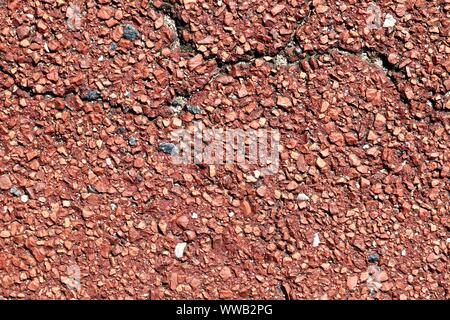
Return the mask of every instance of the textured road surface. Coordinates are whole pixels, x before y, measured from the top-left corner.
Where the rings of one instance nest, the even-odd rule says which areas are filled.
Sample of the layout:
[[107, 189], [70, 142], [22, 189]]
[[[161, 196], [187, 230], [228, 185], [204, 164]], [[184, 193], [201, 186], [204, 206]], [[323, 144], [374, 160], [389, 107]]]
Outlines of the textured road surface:
[[[282, 0], [214, 0], [123, 1], [0, 0], [0, 299], [450, 299], [449, 253], [450, 249], [450, 2], [446, 0], [380, 1]], [[170, 155], [171, 132], [180, 128], [191, 130], [200, 121], [208, 128], [280, 130], [278, 170], [272, 175], [261, 175], [258, 166], [237, 164], [174, 164]]]

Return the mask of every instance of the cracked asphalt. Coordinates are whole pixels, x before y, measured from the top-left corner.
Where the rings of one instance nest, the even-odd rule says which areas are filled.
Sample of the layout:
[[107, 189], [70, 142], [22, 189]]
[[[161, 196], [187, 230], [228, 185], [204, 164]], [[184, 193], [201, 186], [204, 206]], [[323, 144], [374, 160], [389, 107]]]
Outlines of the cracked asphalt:
[[[450, 77], [450, 2], [446, 0], [383, 1], [279, 0], [275, 1], [191, 0], [143, 1], [95, 0], [0, 0], [0, 247], [0, 299], [449, 299], [450, 201]], [[262, 175], [258, 164], [173, 163], [172, 132], [183, 129], [194, 133], [198, 124], [222, 130], [278, 130], [279, 167], [272, 175]]]

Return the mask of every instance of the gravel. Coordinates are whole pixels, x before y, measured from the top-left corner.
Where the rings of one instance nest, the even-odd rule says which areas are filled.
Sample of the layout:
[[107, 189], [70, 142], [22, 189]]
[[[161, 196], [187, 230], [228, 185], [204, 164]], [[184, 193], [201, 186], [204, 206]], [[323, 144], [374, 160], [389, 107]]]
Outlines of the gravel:
[[139, 33], [134, 26], [127, 24], [126, 23], [123, 27], [123, 37], [128, 40], [133, 41], [139, 38], [140, 34]]
[[28, 195], [22, 195], [20, 198], [20, 199], [22, 203], [26, 203], [30, 200], [29, 199]]
[[201, 107], [200, 109], [199, 107], [187, 104], [186, 106], [186, 110], [190, 113], [194, 115], [197, 115], [202, 113]]
[[313, 237], [313, 247], [317, 247], [319, 246], [321, 242], [320, 241], [320, 237], [318, 233], [315, 233]]
[[10, 176], [5, 175], [1, 175], [3, 176], [0, 176], [0, 190], [7, 190], [11, 188], [12, 188], [12, 183], [9, 177]]
[[379, 255], [375, 253], [376, 254], [373, 254], [369, 255], [367, 259], [369, 263], [377, 263], [379, 260]]
[[171, 155], [175, 155], [177, 152], [177, 148], [174, 144], [170, 143], [163, 143], [159, 144], [159, 150], [167, 154]]
[[[151, 6], [131, 1], [100, 1], [77, 8], [67, 3], [55, 6], [51, 1], [9, 1], [0, 7], [0, 252], [0, 299], [149, 299], [156, 300], [221, 299], [275, 300], [412, 299], [450, 299], [449, 249], [449, 125], [448, 4], [437, 1], [377, 1], [381, 12], [375, 25], [368, 23], [370, 2], [302, 1], [153, 1]], [[272, 176], [263, 168], [266, 163], [221, 163], [176, 164], [169, 156], [175, 149], [171, 135], [181, 127], [193, 133], [199, 121], [207, 128], [249, 130], [255, 135], [275, 130], [280, 133], [278, 156]], [[79, 291], [69, 287], [70, 269], [81, 273]], [[14, 185], [23, 193], [16, 199], [9, 192]], [[173, 252], [179, 242], [186, 244], [182, 254]], [[369, 256], [381, 251], [378, 261], [369, 263]], [[129, 142], [131, 135], [139, 141], [131, 148]]]
[[18, 187], [13, 186], [10, 190], [10, 194], [16, 197], [20, 197], [22, 194], [22, 192], [18, 189], [16, 188]]
[[102, 97], [101, 96], [100, 92], [92, 90], [90, 92], [89, 90], [83, 98], [85, 100], [90, 102], [98, 100]]
[[297, 200], [302, 201], [309, 201], [310, 199], [306, 194], [300, 193], [299, 195], [298, 193]]
[[178, 243], [175, 248], [175, 256], [177, 259], [181, 259], [183, 257], [185, 249], [187, 245], [186, 241], [181, 243]]
[[137, 139], [133, 137], [130, 137], [128, 140], [128, 144], [133, 147], [137, 145]]
[[394, 27], [396, 23], [396, 19], [390, 14], [386, 14], [385, 19], [383, 25], [383, 27], [387, 28]]

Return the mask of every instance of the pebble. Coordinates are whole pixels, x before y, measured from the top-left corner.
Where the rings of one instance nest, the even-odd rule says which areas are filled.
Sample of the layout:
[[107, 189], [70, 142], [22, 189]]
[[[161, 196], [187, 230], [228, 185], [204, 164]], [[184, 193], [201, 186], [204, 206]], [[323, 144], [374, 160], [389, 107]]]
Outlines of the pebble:
[[136, 146], [137, 142], [137, 139], [133, 137], [130, 137], [128, 140], [128, 144], [131, 146]]
[[89, 90], [85, 96], [83, 96], [83, 100], [88, 101], [90, 102], [95, 101], [101, 98], [101, 96], [99, 92], [94, 90]]
[[21, 40], [22, 40], [28, 36], [30, 32], [30, 28], [27, 26], [21, 26], [16, 29], [16, 34], [20, 41]]
[[63, 207], [68, 208], [66, 207], [70, 207], [71, 203], [72, 202], [68, 200], [64, 200], [62, 203]]
[[394, 27], [396, 23], [396, 19], [390, 14], [388, 14], [390, 13], [386, 14], [385, 19], [383, 25], [383, 27], [387, 28], [392, 27]]
[[244, 200], [241, 205], [241, 208], [243, 212], [243, 214], [248, 216], [249, 215], [252, 213], [252, 208], [250, 204], [247, 200]]
[[0, 237], [3, 238], [9, 238], [11, 235], [9, 231], [5, 230], [4, 230], [0, 232]]
[[199, 107], [188, 104], [186, 106], [186, 110], [190, 113], [194, 115], [201, 114], [202, 112], [202, 111]]
[[97, 14], [97, 17], [103, 20], [107, 20], [111, 18], [113, 16], [113, 12], [112, 8], [105, 6], [104, 6], [100, 8]]
[[90, 210], [86, 209], [82, 209], [82, 214], [83, 218], [88, 219], [92, 217], [93, 215], [94, 217], [94, 212]]
[[181, 259], [183, 257], [185, 248], [186, 248], [187, 244], [186, 242], [181, 242], [183, 243], [178, 243], [175, 248], [175, 256], [177, 259]]
[[379, 261], [379, 255], [376, 253], [374, 254], [369, 255], [367, 259], [369, 263], [375, 263]]
[[319, 234], [317, 233], [315, 233], [313, 237], [313, 247], [318, 247], [320, 244], [321, 243]]
[[358, 276], [354, 275], [356, 276], [349, 276], [347, 279], [347, 285], [348, 289], [352, 291], [356, 289], [358, 282]]
[[292, 104], [291, 99], [287, 97], [279, 96], [277, 99], [277, 105], [283, 107], [288, 107], [292, 106]]
[[195, 70], [195, 69], [203, 64], [204, 60], [203, 61], [203, 57], [201, 54], [197, 54], [197, 55], [190, 59], [187, 64], [189, 70], [191, 71]]
[[306, 194], [300, 193], [299, 195], [298, 193], [297, 200], [302, 201], [309, 201], [310, 199]]
[[189, 218], [187, 217], [189, 216], [183, 215], [179, 217], [176, 221], [179, 227], [183, 229], [186, 229], [189, 223]]
[[29, 199], [28, 195], [25, 195], [25, 194], [21, 196], [20, 199], [22, 203], [26, 203], [30, 200]]
[[6, 190], [11, 189], [12, 185], [12, 183], [9, 177], [10, 176], [5, 175], [4, 176], [0, 176], [0, 190]]
[[432, 263], [438, 260], [439, 259], [439, 255], [438, 255], [434, 253], [430, 253], [427, 257], [426, 260], [428, 263]]
[[376, 115], [374, 124], [376, 128], [378, 128], [382, 127], [386, 124], [386, 120], [385, 116], [379, 113], [377, 114]]
[[10, 189], [10, 194], [16, 197], [20, 197], [22, 194], [23, 193], [14, 186]]
[[127, 24], [126, 23], [123, 27], [123, 37], [128, 40], [133, 41], [135, 40], [139, 37], [139, 33], [134, 26]]
[[318, 157], [316, 161], [317, 166], [321, 169], [325, 168], [327, 165], [327, 164], [322, 158]]
[[110, 44], [110, 50], [115, 51], [117, 48], [117, 43], [113, 42]]
[[229, 267], [225, 266], [221, 269], [221, 270], [219, 274], [221, 278], [225, 281], [231, 278], [232, 274], [231, 269]]
[[177, 149], [175, 145], [171, 143], [161, 143], [159, 146], [159, 150], [167, 154], [171, 155], [175, 155], [177, 151]]

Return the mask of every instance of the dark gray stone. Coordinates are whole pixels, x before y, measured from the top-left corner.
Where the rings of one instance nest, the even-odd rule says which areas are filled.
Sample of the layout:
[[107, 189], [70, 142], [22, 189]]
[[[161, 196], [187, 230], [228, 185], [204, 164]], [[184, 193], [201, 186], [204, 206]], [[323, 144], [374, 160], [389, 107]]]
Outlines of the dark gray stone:
[[177, 148], [174, 144], [170, 143], [161, 143], [159, 146], [159, 150], [167, 154], [171, 155], [175, 155], [177, 152]]
[[101, 96], [100, 92], [93, 90], [91, 90], [87, 92], [87, 93], [83, 98], [83, 100], [88, 101], [95, 101], [101, 98]]
[[379, 258], [379, 256], [376, 252], [375, 254], [372, 254], [367, 257], [369, 258], [367, 258], [369, 263], [374, 263], [378, 262]]
[[139, 33], [132, 25], [126, 24], [125, 24], [123, 28], [123, 37], [128, 40], [133, 41], [139, 38]]
[[195, 115], [200, 114], [202, 113], [202, 109], [201, 111], [200, 107], [187, 104], [186, 106], [186, 110], [192, 114]]
[[22, 192], [14, 186], [10, 189], [10, 194], [16, 197], [20, 197], [22, 194]]
[[128, 139], [128, 143], [129, 145], [134, 147], [134, 145], [135, 147], [137, 143], [137, 139], [133, 137], [131, 137]]

